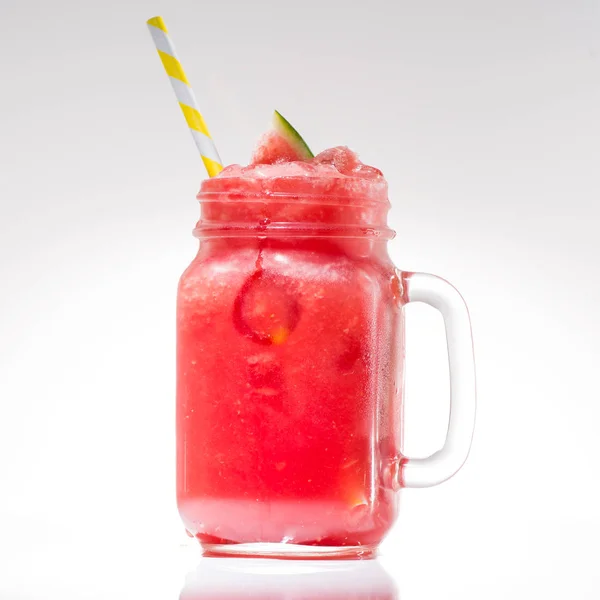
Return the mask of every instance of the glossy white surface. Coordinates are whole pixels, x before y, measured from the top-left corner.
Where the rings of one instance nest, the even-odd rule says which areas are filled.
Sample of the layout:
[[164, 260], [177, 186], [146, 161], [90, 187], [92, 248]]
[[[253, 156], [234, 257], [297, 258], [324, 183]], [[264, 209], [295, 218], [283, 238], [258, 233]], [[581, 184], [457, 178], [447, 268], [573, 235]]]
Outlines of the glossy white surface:
[[397, 589], [394, 580], [383, 568], [380, 561], [371, 560], [357, 561], [280, 561], [253, 559], [234, 559], [228, 560], [208, 558], [200, 561], [195, 571], [188, 574], [181, 596], [187, 600], [197, 600], [220, 597], [231, 598], [279, 598], [288, 600], [327, 597], [340, 599], [349, 597], [364, 598], [371, 598], [376, 595], [391, 600], [397, 596]]
[[398, 598], [402, 600], [478, 600], [483, 597], [487, 600], [530, 600], [534, 598], [596, 600], [600, 586], [597, 541], [600, 537], [600, 528], [591, 528], [583, 522], [504, 522], [500, 517], [483, 522], [477, 532], [463, 523], [450, 522], [436, 531], [426, 521], [422, 527], [404, 527], [403, 535], [394, 535], [385, 544], [379, 561], [354, 562], [258, 561], [251, 559], [198, 559], [198, 547], [169, 545], [165, 540], [145, 538], [127, 541], [126, 535], [112, 541], [102, 536], [70, 545], [58, 542], [42, 543], [34, 540], [19, 545], [3, 546], [0, 598], [14, 600], [46, 599], [50, 600], [111, 599], [177, 600], [185, 589], [185, 600], [226, 597], [230, 600], [249, 598], [285, 599], [340, 598]]

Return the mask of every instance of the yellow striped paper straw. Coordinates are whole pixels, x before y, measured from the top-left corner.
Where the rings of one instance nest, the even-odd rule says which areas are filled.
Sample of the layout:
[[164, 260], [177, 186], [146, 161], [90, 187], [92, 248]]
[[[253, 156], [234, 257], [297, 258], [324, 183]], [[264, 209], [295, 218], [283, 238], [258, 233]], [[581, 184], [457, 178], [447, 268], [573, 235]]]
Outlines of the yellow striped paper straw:
[[165, 70], [169, 78], [179, 104], [193, 137], [209, 176], [212, 177], [218, 174], [223, 168], [221, 160], [198, 106], [195, 96], [176, 53], [174, 46], [169, 36], [167, 28], [161, 16], [156, 16], [147, 21], [148, 27]]

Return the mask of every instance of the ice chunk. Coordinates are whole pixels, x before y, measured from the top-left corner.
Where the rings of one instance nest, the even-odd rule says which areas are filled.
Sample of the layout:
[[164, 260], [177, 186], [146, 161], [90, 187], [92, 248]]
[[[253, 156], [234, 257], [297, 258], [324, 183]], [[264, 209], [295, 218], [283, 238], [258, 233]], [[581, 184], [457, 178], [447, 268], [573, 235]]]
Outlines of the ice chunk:
[[241, 165], [236, 164], [232, 164], [227, 166], [219, 173], [219, 177], [239, 177], [243, 174], [245, 167]]
[[317, 155], [314, 159], [314, 162], [320, 164], [328, 164], [334, 166], [337, 171], [344, 175], [351, 175], [353, 171], [358, 165], [360, 161], [355, 153], [347, 147], [343, 146], [338, 146], [326, 150]]
[[379, 169], [364, 164], [359, 160], [358, 155], [347, 147], [343, 146], [333, 147], [322, 152], [314, 158], [314, 163], [321, 165], [330, 165], [336, 169], [342, 175], [364, 179], [375, 179], [382, 178], [383, 174]]
[[360, 162], [352, 169], [352, 174], [354, 177], [358, 177], [362, 179], [383, 179], [383, 173], [378, 168], [367, 165]]

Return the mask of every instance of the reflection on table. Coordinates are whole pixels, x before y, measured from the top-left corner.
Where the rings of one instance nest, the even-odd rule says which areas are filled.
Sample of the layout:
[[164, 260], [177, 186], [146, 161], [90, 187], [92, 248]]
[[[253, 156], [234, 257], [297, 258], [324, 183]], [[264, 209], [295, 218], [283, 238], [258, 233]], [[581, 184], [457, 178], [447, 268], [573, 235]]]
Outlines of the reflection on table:
[[377, 560], [349, 561], [310, 561], [261, 559], [203, 558], [195, 571], [189, 574], [179, 600], [232, 600], [252, 598], [260, 598], [266, 600], [310, 600], [314, 599], [335, 600], [398, 600], [398, 594], [394, 581]]

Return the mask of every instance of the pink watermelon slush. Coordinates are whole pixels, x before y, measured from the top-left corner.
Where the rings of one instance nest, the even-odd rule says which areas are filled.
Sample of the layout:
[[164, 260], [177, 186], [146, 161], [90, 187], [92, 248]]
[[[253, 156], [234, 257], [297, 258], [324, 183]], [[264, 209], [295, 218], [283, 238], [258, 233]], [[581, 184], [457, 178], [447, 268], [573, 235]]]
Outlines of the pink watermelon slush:
[[187, 530], [204, 544], [263, 542], [339, 546], [375, 546], [389, 529], [396, 514], [392, 472], [399, 459], [401, 373], [394, 372], [397, 352], [403, 352], [399, 328], [400, 284], [386, 250], [388, 198], [386, 181], [378, 170], [362, 164], [347, 148], [334, 148], [310, 160], [228, 167], [217, 177], [205, 181], [198, 196], [203, 210], [196, 232], [201, 239], [199, 253], [180, 279], [177, 334], [178, 370], [178, 506]]

